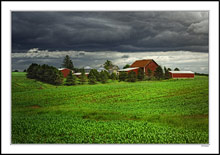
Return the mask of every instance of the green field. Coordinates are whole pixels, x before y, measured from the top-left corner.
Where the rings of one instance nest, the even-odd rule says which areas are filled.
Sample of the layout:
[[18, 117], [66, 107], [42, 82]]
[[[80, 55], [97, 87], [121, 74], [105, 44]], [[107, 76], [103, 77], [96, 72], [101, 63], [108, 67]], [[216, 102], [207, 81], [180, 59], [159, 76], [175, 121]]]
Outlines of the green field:
[[145, 81], [132, 83], [124, 82], [110, 81], [106, 84], [67, 86], [54, 86], [26, 78], [24, 73], [19, 73], [13, 72], [12, 77], [12, 144], [47, 143], [76, 143], [80, 144], [84, 143], [113, 144], [125, 143], [148, 144], [205, 144], [209, 143], [208, 128], [208, 76], [197, 76], [193, 79], [154, 81]]

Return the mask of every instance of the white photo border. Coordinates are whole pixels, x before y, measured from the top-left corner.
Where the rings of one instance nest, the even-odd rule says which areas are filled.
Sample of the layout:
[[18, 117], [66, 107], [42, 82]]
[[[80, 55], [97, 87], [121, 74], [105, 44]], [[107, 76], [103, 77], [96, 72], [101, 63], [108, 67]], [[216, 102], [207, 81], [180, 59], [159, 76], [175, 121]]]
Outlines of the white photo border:
[[[2, 2], [2, 11], [1, 15], [2, 23], [1, 31], [2, 37], [1, 48], [1, 63], [2, 79], [1, 83], [2, 85], [1, 89], [2, 94], [1, 107], [1, 143], [2, 153], [77, 153], [150, 153], [219, 153], [219, 86], [219, 19], [219, 2], [144, 2], [46, 2], [26, 2]], [[209, 11], [209, 79], [209, 141], [209, 145], [181, 145], [165, 144], [161, 145], [139, 144], [122, 144], [118, 145], [114, 144], [112, 145], [104, 144], [100, 145], [96, 144], [61, 144], [63, 145], [55, 144], [45, 144], [27, 145], [11, 144], [11, 124], [10, 126], [11, 118], [11, 24], [11, 11]]]

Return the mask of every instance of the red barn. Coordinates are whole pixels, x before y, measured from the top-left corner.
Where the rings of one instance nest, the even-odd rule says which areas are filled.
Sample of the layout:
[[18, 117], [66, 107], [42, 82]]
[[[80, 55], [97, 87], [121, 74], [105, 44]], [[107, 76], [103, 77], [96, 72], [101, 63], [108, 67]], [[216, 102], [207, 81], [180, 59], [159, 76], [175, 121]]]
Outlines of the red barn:
[[67, 68], [63, 68], [59, 69], [62, 73], [65, 79], [67, 77], [71, 70]]
[[154, 73], [154, 72], [159, 65], [152, 59], [145, 59], [143, 60], [138, 60], [133, 63], [129, 68], [119, 70], [119, 72], [122, 71], [128, 72], [132, 71], [132, 70], [136, 72], [136, 74], [138, 74], [138, 70], [139, 68], [143, 68], [144, 71], [147, 76], [148, 74], [148, 70], [149, 68], [152, 72], [152, 76]]
[[194, 72], [188, 71], [169, 71], [171, 77], [174, 78], [194, 78]]

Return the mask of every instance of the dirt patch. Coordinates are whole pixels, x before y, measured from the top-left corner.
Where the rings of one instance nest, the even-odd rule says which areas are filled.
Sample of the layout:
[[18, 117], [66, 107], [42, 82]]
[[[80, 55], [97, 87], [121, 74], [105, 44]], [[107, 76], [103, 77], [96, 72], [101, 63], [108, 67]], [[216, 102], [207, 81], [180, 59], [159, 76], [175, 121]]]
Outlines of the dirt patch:
[[31, 108], [36, 109], [41, 107], [38, 105], [34, 105], [29, 107]]
[[41, 86], [37, 89], [43, 89], [43, 87]]

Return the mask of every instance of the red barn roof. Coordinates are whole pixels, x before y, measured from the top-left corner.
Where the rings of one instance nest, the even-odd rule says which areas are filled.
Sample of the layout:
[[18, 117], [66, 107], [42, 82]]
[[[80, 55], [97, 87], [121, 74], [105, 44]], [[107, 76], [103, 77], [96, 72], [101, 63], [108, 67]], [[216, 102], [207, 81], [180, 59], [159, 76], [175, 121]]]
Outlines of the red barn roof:
[[143, 60], [138, 60], [133, 63], [130, 67], [144, 67], [149, 64], [153, 61], [157, 64], [153, 59], [145, 59]]

